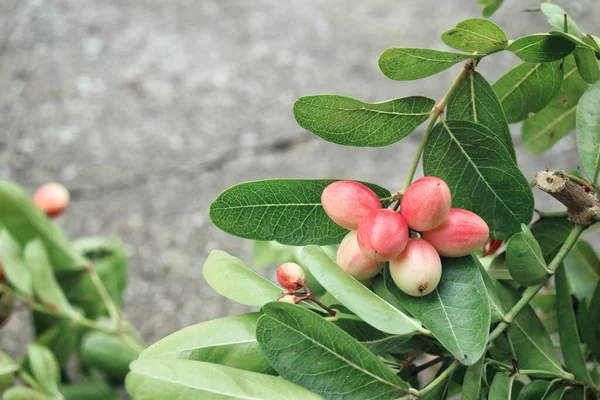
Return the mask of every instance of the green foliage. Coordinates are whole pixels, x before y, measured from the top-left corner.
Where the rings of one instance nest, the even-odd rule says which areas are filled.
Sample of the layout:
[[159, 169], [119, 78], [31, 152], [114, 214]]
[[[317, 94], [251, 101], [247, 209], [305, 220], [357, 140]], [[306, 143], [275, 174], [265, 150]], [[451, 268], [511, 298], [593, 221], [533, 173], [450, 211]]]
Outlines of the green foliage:
[[596, 182], [600, 173], [600, 117], [598, 110], [600, 107], [600, 81], [588, 88], [582, 96], [576, 112], [577, 130], [577, 146], [584, 169], [589, 178]]
[[7, 354], [0, 350], [0, 393], [11, 385], [14, 379], [14, 375], [16, 371], [18, 371], [19, 367], [11, 357]]
[[520, 38], [514, 41], [505, 48], [512, 52], [524, 61], [532, 63], [547, 62], [555, 61], [563, 58], [570, 54], [575, 48], [575, 44], [561, 36], [546, 34], [535, 34]]
[[305, 129], [328, 141], [342, 145], [350, 146], [369, 147], [387, 146], [400, 140], [412, 133], [417, 127], [427, 120], [435, 101], [424, 97], [410, 97], [372, 104], [364, 103], [358, 100], [343, 96], [333, 95], [305, 96], [297, 100], [294, 106], [294, 115], [299, 125]]
[[547, 278], [548, 274], [548, 270], [539, 245], [526, 225], [522, 224], [520, 232], [512, 236], [508, 243], [506, 252], [507, 256], [507, 264], [511, 277], [522, 286], [532, 286], [544, 282]]
[[[210, 216], [213, 222], [225, 232], [244, 238], [256, 240], [275, 240], [283, 244], [296, 245], [328, 245], [340, 243], [347, 231], [330, 220], [323, 209], [320, 198], [324, 188], [336, 180], [293, 180], [273, 179], [245, 183], [234, 186], [223, 192], [210, 206]], [[390, 197], [390, 192], [382, 188], [368, 184], [381, 198]]]
[[563, 30], [565, 26], [565, 16], [566, 18], [566, 27], [568, 32], [574, 35], [579, 38], [582, 38], [584, 35], [577, 25], [575, 21], [568, 15], [564, 9], [559, 6], [555, 4], [547, 3], [542, 3], [541, 6], [541, 10], [547, 18], [549, 24], [554, 27], [560, 30]]
[[384, 51], [379, 60], [379, 66], [384, 75], [390, 79], [402, 81], [419, 79], [433, 75], [443, 71], [451, 67], [457, 63], [473, 57], [472, 55], [425, 49], [413, 48], [403, 48], [391, 47]]
[[33, 287], [31, 274], [24, 260], [23, 249], [21, 245], [13, 239], [7, 231], [3, 231], [0, 237], [0, 247], [2, 250], [2, 263], [7, 282], [17, 291], [22, 295], [28, 297], [33, 296]]
[[503, 30], [496, 24], [488, 20], [480, 18], [472, 18], [460, 22], [452, 29], [444, 33], [441, 38], [444, 43], [449, 46], [458, 50], [469, 52], [479, 51], [485, 53], [486, 49], [494, 46], [507, 45], [508, 39]]
[[134, 339], [127, 335], [123, 335], [119, 336], [99, 331], [91, 331], [83, 337], [80, 350], [82, 359], [90, 365], [102, 371], [112, 378], [121, 379], [129, 372], [129, 364], [137, 358], [139, 353], [136, 346], [132, 346]]
[[25, 366], [26, 369], [36, 381], [40, 389], [46, 393], [52, 395], [58, 394], [58, 384], [60, 380], [60, 372], [59, 365], [51, 351], [43, 346], [36, 344], [29, 344], [27, 351], [27, 356]]

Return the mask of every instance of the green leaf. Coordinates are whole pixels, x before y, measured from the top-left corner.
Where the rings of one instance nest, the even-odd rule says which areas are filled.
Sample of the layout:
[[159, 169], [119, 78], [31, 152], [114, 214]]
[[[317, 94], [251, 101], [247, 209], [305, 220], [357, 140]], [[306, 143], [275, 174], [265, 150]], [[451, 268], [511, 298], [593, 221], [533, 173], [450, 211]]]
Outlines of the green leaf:
[[371, 282], [373, 286], [373, 290], [375, 294], [399, 310], [406, 314], [408, 314], [404, 308], [393, 294], [387, 288], [384, 275], [380, 274], [371, 279]]
[[21, 386], [16, 386], [9, 389], [3, 393], [3, 400], [53, 400], [54, 398], [47, 395], [40, 391]]
[[100, 331], [90, 331], [82, 339], [80, 350], [80, 354], [83, 361], [96, 368], [104, 372], [110, 377], [118, 380], [123, 379], [129, 370], [129, 364], [138, 357], [138, 351], [131, 346], [132, 338], [126, 335], [116, 336]]
[[435, 103], [434, 100], [419, 96], [410, 97], [370, 104], [348, 97], [337, 95], [317, 95], [301, 97], [294, 105], [294, 116], [301, 127], [330, 142], [348, 146], [367, 147], [378, 147], [390, 145], [406, 137], [428, 118]]
[[495, 82], [493, 87], [499, 98], [509, 123], [513, 123], [522, 121], [528, 118], [531, 113], [535, 113], [541, 110], [547, 105], [560, 89], [563, 79], [563, 73], [564, 69], [561, 61], [557, 61], [546, 63], [533, 63], [523, 62], [512, 69]]
[[0, 350], [0, 394], [7, 388], [11, 385], [14, 379], [14, 373], [19, 370], [19, 365], [9, 356], [4, 352]]
[[420, 323], [409, 317], [388, 303], [345, 272], [320, 249], [315, 246], [307, 246], [302, 253], [302, 262], [311, 272], [323, 287], [345, 306], [369, 324], [382, 331], [391, 334], [412, 336], [414, 334], [423, 330]]
[[394, 398], [405, 395], [409, 386], [373, 354], [340, 328], [305, 308], [285, 303], [269, 303], [262, 307], [264, 314], [258, 321], [256, 336], [263, 352], [277, 372], [283, 377], [327, 398], [338, 398], [359, 399]]
[[520, 224], [530, 222], [533, 212], [533, 195], [528, 181], [516, 165], [512, 157], [512, 149], [507, 148], [504, 140], [484, 126], [471, 122], [450, 120], [435, 126], [425, 147], [423, 158], [423, 167], [425, 175], [439, 177], [446, 181], [453, 195], [452, 207], [463, 208], [474, 212], [483, 218], [489, 226], [491, 238], [506, 239], [520, 230]]
[[[215, 225], [227, 233], [244, 238], [256, 240], [275, 240], [280, 243], [299, 246], [312, 244], [321, 245], [339, 244], [348, 231], [335, 224], [326, 214], [321, 204], [321, 195], [326, 186], [337, 180], [298, 180], [272, 179], [239, 184], [224, 191], [210, 206], [210, 216]], [[372, 184], [367, 184], [381, 199], [391, 196], [389, 191]]]
[[32, 280], [31, 275], [24, 261], [22, 248], [19, 243], [14, 240], [7, 231], [2, 231], [0, 239], [0, 246], [2, 253], [1, 255], [3, 268], [6, 279], [11, 286], [15, 288], [18, 293], [24, 296], [29, 297], [33, 295]]
[[565, 363], [569, 371], [573, 373], [578, 380], [589, 383], [593, 383], [586, 366], [586, 362], [581, 349], [575, 314], [571, 302], [571, 298], [564, 265], [561, 265], [556, 272], [556, 287], [557, 311], [559, 334], [560, 342]]
[[558, 60], [567, 56], [574, 50], [575, 44], [568, 40], [562, 37], [544, 33], [525, 36], [515, 40], [506, 47], [507, 50], [512, 52], [524, 61], [533, 63], [542, 62], [549, 62]]
[[589, 49], [595, 51], [595, 46], [586, 42], [580, 38], [570, 33], [568, 33], [561, 31], [550, 31], [549, 34], [555, 36], [560, 37], [571, 42], [577, 47], [574, 48], [582, 48]]
[[[527, 305], [521, 311], [514, 319], [508, 329], [508, 333], [514, 347], [516, 359], [518, 360], [519, 368], [524, 370], [529, 369], [540, 371], [540, 376], [557, 376], [566, 374], [563, 370], [551, 340], [547, 332], [537, 316], [531, 306]], [[497, 282], [496, 286], [498, 290], [497, 292], [506, 309], [512, 308], [520, 298], [519, 294], [500, 282]]]
[[260, 313], [250, 313], [222, 318], [193, 325], [178, 331], [158, 341], [142, 352], [139, 358], [171, 358], [204, 361], [246, 370], [263, 373], [273, 371], [269, 363], [262, 354], [255, 335], [256, 326]]
[[444, 33], [441, 37], [442, 41], [447, 45], [455, 49], [468, 52], [481, 51], [489, 47], [505, 44], [508, 42], [508, 38], [502, 29], [497, 25], [491, 21], [481, 18], [471, 18], [460, 22], [452, 29]]
[[24, 251], [24, 260], [31, 274], [35, 296], [44, 304], [52, 308], [61, 312], [66, 313], [74, 317], [79, 317], [80, 315], [70, 304], [61, 288], [56, 280], [45, 249], [41, 240], [37, 239], [29, 242]]
[[97, 380], [79, 384], [60, 385], [59, 390], [65, 400], [119, 400], [119, 396], [108, 384], [101, 380]]
[[219, 294], [239, 303], [251, 306], [261, 306], [268, 302], [277, 300], [282, 295], [283, 289], [263, 277], [256, 272], [245, 265], [242, 260], [219, 250], [212, 250], [203, 267], [203, 275], [208, 284]]
[[508, 270], [508, 266], [506, 260], [506, 251], [497, 255], [492, 261], [490, 265], [487, 270], [490, 277], [495, 280], [513, 280]]
[[467, 367], [463, 382], [462, 391], [462, 400], [480, 400], [482, 397], [482, 387], [483, 365], [484, 357], [481, 357], [478, 361], [471, 366]]
[[497, 133], [498, 138], [503, 141], [506, 147], [515, 161], [516, 159], [511, 133], [501, 104], [493, 89], [483, 76], [476, 72], [471, 71], [465, 79], [461, 81], [454, 94], [449, 100], [446, 109], [446, 118], [449, 120], [463, 120], [478, 123], [488, 128], [493, 132]]
[[568, 57], [565, 61], [564, 66], [564, 77], [561, 88], [556, 94], [547, 106], [524, 122], [522, 127], [521, 136], [526, 149], [533, 153], [541, 153], [549, 149], [556, 143], [575, 128], [576, 119], [575, 114], [578, 102], [588, 85], [580, 76], [577, 72], [576, 65], [572, 57]]
[[600, 70], [598, 66], [598, 62], [596, 58], [596, 53], [595, 49], [589, 48], [578, 47], [574, 51], [574, 56], [579, 73], [582, 78], [588, 83], [593, 84], [599, 79], [600, 75]]
[[384, 75], [390, 79], [402, 81], [407, 80], [416, 80], [436, 74], [449, 68], [457, 63], [477, 56], [473, 55], [448, 52], [436, 50], [413, 48], [406, 48], [390, 47], [383, 52], [379, 59], [379, 66]]
[[573, 247], [567, 256], [564, 261], [565, 269], [569, 285], [571, 289], [571, 293], [581, 302], [589, 303], [600, 280], [600, 260], [591, 245], [586, 240], [579, 240]]
[[55, 325], [41, 333], [36, 339], [36, 343], [46, 347], [53, 353], [58, 363], [61, 367], [66, 365], [72, 353], [77, 349], [79, 340], [81, 335], [81, 330], [79, 327], [72, 325], [68, 319], [63, 319], [58, 321]]
[[27, 368], [41, 388], [48, 394], [54, 394], [58, 393], [58, 384], [60, 380], [60, 368], [54, 356], [50, 350], [43, 346], [34, 343], [30, 343], [27, 348]]
[[525, 386], [522, 390], [519, 395], [518, 400], [538, 400], [542, 399], [547, 390], [549, 386], [550, 382], [545, 380], [533, 380]]
[[503, 3], [504, 0], [490, 0], [490, 1], [486, 3], [482, 12], [483, 16], [488, 18], [492, 16], [500, 7]]
[[[600, 359], [600, 321], [594, 320], [593, 313], [584, 302], [579, 302], [577, 310], [577, 325], [583, 344], [584, 342], [596, 359]], [[599, 284], [598, 288], [600, 288]]]
[[582, 96], [579, 102], [576, 113], [577, 129], [577, 146], [582, 164], [586, 173], [594, 182], [598, 182], [598, 176], [600, 172], [600, 111], [600, 82], [598, 82], [588, 88]]
[[547, 18], [549, 24], [554, 27], [560, 30], [564, 30], [565, 17], [566, 15], [567, 22], [567, 26], [568, 32], [576, 36], [576, 37], [583, 38], [584, 35], [575, 22], [566, 12], [566, 11], [559, 6], [554, 4], [548, 3], [541, 3], [541, 10]]
[[252, 265], [254, 269], [263, 269], [274, 263], [279, 264], [285, 262], [295, 262], [295, 251], [296, 247], [281, 244], [275, 241], [253, 241], [252, 258]]
[[446, 349], [450, 352], [464, 365], [472, 365], [482, 357], [486, 349], [491, 317], [490, 306], [484, 282], [472, 256], [457, 258], [442, 258], [443, 272], [441, 280], [436, 289], [431, 293], [423, 297], [414, 297], [405, 294], [395, 286], [386, 268], [386, 284], [389, 290], [397, 297], [400, 302], [414, 317], [425, 325]]
[[545, 262], [548, 263], [552, 260], [563, 244], [574, 226], [566, 217], [559, 217], [557, 218], [544, 218], [537, 222], [535, 224], [531, 229], [532, 234], [538, 243], [544, 257]]
[[548, 276], [548, 269], [544, 259], [539, 245], [533, 236], [526, 224], [521, 224], [521, 232], [516, 234], [508, 241], [506, 253], [507, 255], [507, 262], [510, 274], [514, 280], [523, 286], [532, 286], [540, 283], [546, 280]]
[[488, 397], [489, 400], [511, 400], [512, 396], [512, 390], [515, 377], [507, 375], [505, 372], [497, 372], [495, 375], [491, 385]]
[[31, 240], [38, 237], [44, 242], [53, 266], [57, 271], [70, 271], [83, 269], [86, 264], [84, 259], [74, 252], [65, 234], [44, 215], [42, 211], [38, 209], [28, 195], [20, 188], [12, 183], [5, 181], [0, 181], [0, 223], [23, 248]]
[[474, 257], [474, 260], [477, 265], [485, 285], [489, 300], [491, 313], [491, 323], [495, 323], [501, 321], [506, 311], [503, 306], [496, 291], [496, 288], [493, 283], [492, 280], [487, 272], [481, 264], [478, 259]]
[[158, 359], [146, 358], [132, 363], [131, 370], [126, 379], [126, 389], [133, 400], [175, 399], [198, 400], [252, 399], [261, 400], [279, 400], [283, 397], [294, 399], [319, 400], [323, 398], [281, 378], [209, 363], [198, 361], [170, 359]]

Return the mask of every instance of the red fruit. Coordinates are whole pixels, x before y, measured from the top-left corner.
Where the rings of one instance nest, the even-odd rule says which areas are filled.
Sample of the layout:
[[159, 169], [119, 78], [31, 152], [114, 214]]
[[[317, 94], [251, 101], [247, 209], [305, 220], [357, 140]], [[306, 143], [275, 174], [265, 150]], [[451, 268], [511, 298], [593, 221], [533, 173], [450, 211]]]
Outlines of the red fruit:
[[336, 259], [336, 263], [346, 272], [357, 280], [366, 280], [371, 278], [377, 274], [382, 268], [382, 264], [377, 263], [376, 261], [367, 257], [361, 250], [358, 244], [357, 235], [357, 231], [350, 231], [345, 237], [339, 246]]
[[371, 189], [364, 185], [353, 181], [337, 181], [327, 186], [322, 193], [321, 200], [324, 209], [328, 216], [337, 224], [347, 229], [356, 230], [361, 220], [370, 212], [381, 207], [381, 203], [378, 197]]
[[473, 252], [483, 245], [487, 240], [489, 236], [489, 228], [484, 220], [475, 213], [463, 209], [451, 208], [447, 217], [441, 225], [431, 231], [427, 231], [422, 234], [422, 238], [426, 240], [436, 248], [440, 255], [451, 257], [457, 257], [464, 256]]
[[482, 257], [484, 257], [495, 254], [502, 246], [503, 244], [503, 240], [501, 239], [488, 239], [484, 244], [482, 250]]
[[397, 287], [405, 293], [412, 296], [423, 296], [428, 294], [436, 288], [440, 280], [442, 272], [442, 267], [440, 258], [435, 248], [425, 240], [417, 238], [409, 238], [406, 246], [403, 252], [398, 256], [390, 261], [389, 266], [392, 278]]
[[418, 179], [410, 185], [402, 197], [401, 202], [401, 213], [405, 218], [408, 225], [413, 230], [421, 232], [433, 229], [441, 224], [447, 216], [451, 206], [451, 193], [449, 188], [443, 180], [436, 177], [430, 176]]
[[358, 244], [367, 257], [379, 261], [387, 261], [400, 254], [406, 245], [409, 234], [408, 226], [403, 216], [396, 212], [390, 209], [378, 209], [370, 213], [361, 221], [357, 232]]
[[70, 197], [68, 190], [63, 185], [56, 183], [47, 183], [38, 188], [33, 197], [33, 201], [38, 208], [45, 212], [48, 217], [55, 217], [63, 213], [69, 205]]
[[292, 262], [288, 262], [280, 265], [277, 269], [276, 275], [278, 281], [280, 285], [287, 289], [295, 289], [299, 288], [306, 278], [306, 274], [300, 265]]
[[276, 301], [281, 302], [293, 304], [296, 304], [295, 297], [296, 296], [290, 295], [285, 295], [283, 296]]

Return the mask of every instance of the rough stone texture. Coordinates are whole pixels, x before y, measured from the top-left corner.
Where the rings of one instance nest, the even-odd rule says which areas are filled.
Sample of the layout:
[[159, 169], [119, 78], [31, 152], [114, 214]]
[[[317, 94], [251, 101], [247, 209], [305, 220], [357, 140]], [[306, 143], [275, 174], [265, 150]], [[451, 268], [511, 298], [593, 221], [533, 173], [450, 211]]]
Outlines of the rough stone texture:
[[[126, 242], [131, 261], [131, 280], [126, 295], [126, 314], [150, 343], [184, 326], [245, 310], [211, 291], [202, 278], [201, 267], [209, 251], [219, 248], [248, 259], [251, 243], [227, 236], [212, 225], [207, 214], [208, 204], [224, 189], [239, 182], [274, 177], [343, 177], [372, 181], [391, 188], [399, 188], [424, 128], [400, 143], [383, 149], [341, 148], [325, 142], [297, 127], [290, 110], [295, 99], [304, 94], [337, 93], [372, 101], [417, 94], [440, 98], [459, 67], [424, 80], [404, 83], [389, 81], [378, 70], [377, 57], [389, 45], [444, 48], [438, 36], [463, 18], [481, 15], [475, 0], [364, 1], [356, 0], [270, 0], [77, 1], [5, 0], [0, 3], [0, 178], [14, 180], [31, 191], [46, 181], [60, 180], [71, 189], [74, 202], [67, 215], [58, 220], [71, 237], [116, 234]], [[514, 127], [520, 164], [529, 177], [549, 163], [553, 168], [568, 169], [578, 164], [573, 136], [566, 138], [545, 155], [532, 157], [524, 151]], [[538, 4], [534, 1], [509, 0], [493, 19], [505, 27], [510, 37], [548, 30], [542, 15], [521, 13], [522, 8]], [[23, 308], [0, 333], [1, 346], [15, 355], [30, 333]], [[571, 1], [570, 9], [584, 31], [596, 29], [592, 17], [600, 14], [600, 4], [594, 0]], [[481, 64], [480, 70], [492, 81], [518, 60], [511, 54], [499, 54]], [[559, 207], [549, 196], [538, 196], [542, 209]]]

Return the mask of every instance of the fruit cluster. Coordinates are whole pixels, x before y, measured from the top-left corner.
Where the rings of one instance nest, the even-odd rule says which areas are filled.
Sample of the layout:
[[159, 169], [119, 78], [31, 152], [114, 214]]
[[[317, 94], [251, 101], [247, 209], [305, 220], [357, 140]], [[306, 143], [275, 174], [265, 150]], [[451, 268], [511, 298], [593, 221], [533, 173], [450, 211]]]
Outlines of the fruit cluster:
[[388, 260], [391, 275], [396, 285], [404, 292], [413, 296], [423, 296], [433, 291], [439, 283], [443, 271], [440, 256], [459, 257], [471, 253], [482, 246], [488, 239], [489, 229], [484, 220], [470, 211], [451, 207], [451, 192], [446, 183], [437, 177], [424, 177], [413, 182], [400, 199], [400, 211], [383, 208], [377, 195], [369, 187], [353, 181], [337, 181], [327, 186], [320, 197], [326, 214], [337, 224], [350, 230], [339, 246], [336, 263], [356, 280], [367, 280], [378, 274]]

